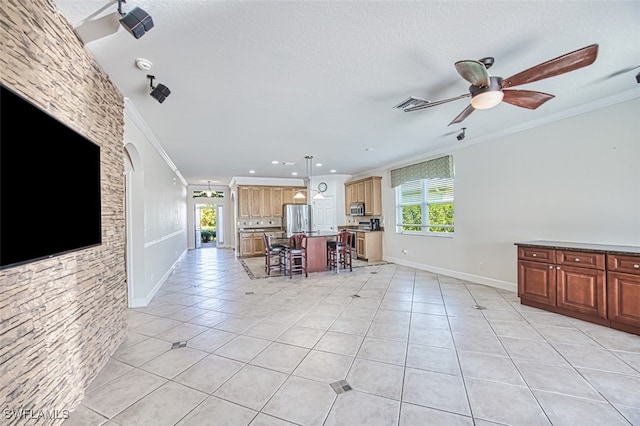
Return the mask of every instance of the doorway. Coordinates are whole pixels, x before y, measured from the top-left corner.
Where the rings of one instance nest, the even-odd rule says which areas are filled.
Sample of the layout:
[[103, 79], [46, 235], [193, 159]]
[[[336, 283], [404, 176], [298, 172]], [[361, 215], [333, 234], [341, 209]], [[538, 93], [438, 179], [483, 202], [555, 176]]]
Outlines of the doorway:
[[223, 205], [213, 204], [196, 204], [194, 207], [194, 215], [195, 245], [196, 249], [203, 248], [216, 248], [224, 243], [224, 213]]

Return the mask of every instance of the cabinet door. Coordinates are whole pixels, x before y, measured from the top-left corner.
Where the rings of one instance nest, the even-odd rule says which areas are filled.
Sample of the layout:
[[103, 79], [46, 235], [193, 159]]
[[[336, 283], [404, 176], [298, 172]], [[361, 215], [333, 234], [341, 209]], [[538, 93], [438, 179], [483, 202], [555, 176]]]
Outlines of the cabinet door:
[[[297, 204], [307, 204], [307, 198], [308, 200], [307, 193], [307, 189], [304, 187], [297, 187], [299, 188], [295, 188], [294, 197], [294, 203]], [[299, 192], [305, 195], [305, 197], [303, 198], [296, 199], [295, 196], [296, 192], [297, 193]]]
[[250, 217], [259, 217], [263, 216], [262, 211], [262, 194], [263, 196], [262, 188], [254, 187], [250, 189], [250, 195], [251, 199], [250, 204]]
[[357, 232], [356, 242], [357, 246], [357, 257], [363, 259], [367, 259], [366, 234], [362, 232]]
[[350, 184], [345, 184], [345, 214], [348, 216], [352, 215], [351, 214], [350, 207], [351, 205], [354, 201], [352, 195], [352, 185]]
[[283, 189], [280, 187], [274, 187], [271, 191], [272, 216], [277, 217], [282, 217], [283, 213], [282, 204], [283, 206]]
[[607, 278], [608, 302], [608, 318], [613, 321], [630, 325], [640, 328], [640, 275], [615, 272], [609, 272]]
[[241, 234], [240, 237], [240, 255], [241, 257], [253, 255], [253, 239], [251, 235], [249, 234]]
[[557, 267], [557, 306], [566, 309], [602, 318], [607, 318], [607, 311], [605, 279], [604, 271], [563, 265]]
[[273, 217], [272, 194], [272, 188], [266, 187], [262, 189], [262, 216], [267, 217]]
[[520, 260], [518, 263], [518, 296], [522, 299], [526, 299], [535, 302], [541, 303], [552, 306], [556, 306], [556, 274], [555, 265], [546, 263]]
[[359, 183], [355, 184], [356, 188], [356, 202], [363, 202], [364, 204], [365, 198], [364, 182], [357, 182]]
[[250, 217], [250, 187], [239, 187], [238, 206], [238, 212], [239, 217], [246, 218]]
[[372, 177], [364, 181], [364, 195], [365, 215], [371, 216], [372, 215], [377, 216], [382, 214], [381, 191], [381, 177]]
[[294, 202], [295, 188], [291, 187], [287, 187], [283, 188], [283, 205], [286, 204], [293, 204]]
[[263, 236], [261, 233], [257, 233], [253, 235], [253, 240], [252, 251], [254, 255], [264, 255], [265, 253], [265, 248]]
[[374, 214], [373, 211], [374, 206], [373, 197], [373, 189], [372, 180], [367, 180], [363, 183], [364, 187], [364, 196], [363, 198], [365, 210], [365, 215], [370, 216]]

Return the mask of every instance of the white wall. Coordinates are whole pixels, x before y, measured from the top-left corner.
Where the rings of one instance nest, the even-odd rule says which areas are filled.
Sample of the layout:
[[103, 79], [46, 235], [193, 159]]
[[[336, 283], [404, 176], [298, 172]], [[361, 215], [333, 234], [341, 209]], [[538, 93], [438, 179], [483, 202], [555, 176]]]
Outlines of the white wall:
[[395, 233], [395, 191], [389, 187], [389, 171], [386, 172], [383, 188], [383, 203], [385, 218], [384, 258], [388, 260], [481, 283], [515, 290], [517, 281], [516, 254], [515, 242], [539, 239], [625, 245], [640, 245], [640, 99], [635, 99], [494, 140], [469, 146], [452, 152], [455, 164], [455, 236], [451, 238], [400, 235]]
[[127, 194], [127, 199], [132, 205], [127, 207], [127, 212], [143, 210], [143, 215], [136, 214], [127, 221], [134, 229], [126, 235], [139, 235], [142, 227], [143, 241], [132, 245], [133, 257], [130, 261], [135, 265], [137, 273], [132, 277], [137, 280], [129, 283], [130, 307], [146, 305], [162, 285], [172, 271], [176, 263], [187, 250], [187, 201], [186, 184], [157, 142], [152, 134], [131, 103], [128, 99], [125, 103], [125, 120], [124, 143], [134, 145], [140, 161], [135, 172], [127, 176], [135, 181], [127, 187], [135, 190], [132, 194]]

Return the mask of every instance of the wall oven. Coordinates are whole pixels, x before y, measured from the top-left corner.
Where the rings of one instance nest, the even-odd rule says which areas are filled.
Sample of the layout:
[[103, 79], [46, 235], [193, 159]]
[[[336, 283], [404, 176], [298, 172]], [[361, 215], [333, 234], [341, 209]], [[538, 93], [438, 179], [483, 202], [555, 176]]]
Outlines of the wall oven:
[[350, 206], [350, 215], [353, 216], [364, 216], [365, 209], [364, 207], [364, 203], [352, 203]]

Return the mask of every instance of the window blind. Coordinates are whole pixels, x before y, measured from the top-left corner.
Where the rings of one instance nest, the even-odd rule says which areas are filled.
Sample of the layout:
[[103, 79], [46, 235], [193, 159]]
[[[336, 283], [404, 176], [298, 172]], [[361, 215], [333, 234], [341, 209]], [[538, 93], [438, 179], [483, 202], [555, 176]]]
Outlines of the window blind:
[[454, 173], [453, 156], [449, 155], [396, 169], [391, 170], [391, 183], [392, 187], [396, 187], [404, 183], [421, 180], [421, 179], [444, 178], [454, 178]]

